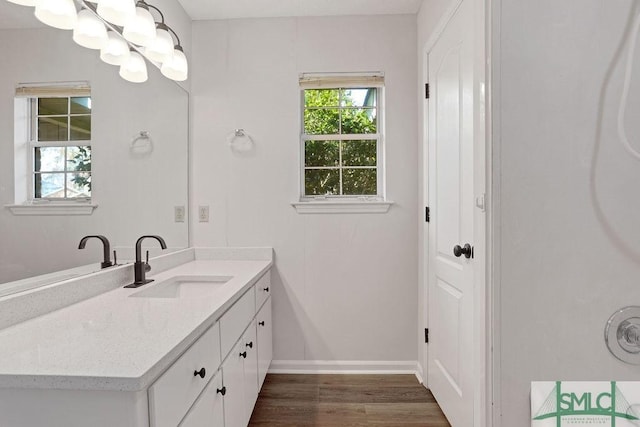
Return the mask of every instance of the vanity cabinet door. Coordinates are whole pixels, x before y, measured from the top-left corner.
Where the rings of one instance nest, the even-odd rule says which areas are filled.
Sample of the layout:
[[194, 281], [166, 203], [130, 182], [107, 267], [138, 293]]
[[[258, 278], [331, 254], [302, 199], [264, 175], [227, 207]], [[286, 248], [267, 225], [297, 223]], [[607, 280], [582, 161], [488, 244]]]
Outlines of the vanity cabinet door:
[[226, 393], [224, 397], [224, 427], [246, 427], [248, 421], [245, 415], [244, 376], [244, 359], [240, 354], [244, 352], [245, 343], [241, 338], [232, 349], [230, 353], [222, 365], [223, 383], [226, 389]]
[[151, 427], [175, 427], [180, 422], [203, 390], [220, 364], [219, 327], [217, 322], [193, 344], [185, 352], [176, 362], [163, 373], [149, 389], [148, 394]]
[[269, 297], [256, 316], [257, 324], [258, 360], [258, 389], [261, 389], [263, 384], [272, 360], [272, 320], [271, 299]]
[[254, 406], [257, 400], [259, 391], [258, 384], [258, 346], [256, 332], [256, 320], [254, 319], [243, 336], [243, 340], [245, 345], [246, 357], [243, 361], [244, 373], [245, 407], [245, 414], [247, 423], [249, 422]]
[[271, 282], [270, 269], [258, 280], [255, 286], [256, 306], [256, 311], [261, 307], [266, 300], [271, 294]]
[[179, 427], [224, 427], [223, 400], [223, 393], [227, 391], [223, 389], [222, 376], [220, 370], [212, 379], [193, 406], [179, 425]]

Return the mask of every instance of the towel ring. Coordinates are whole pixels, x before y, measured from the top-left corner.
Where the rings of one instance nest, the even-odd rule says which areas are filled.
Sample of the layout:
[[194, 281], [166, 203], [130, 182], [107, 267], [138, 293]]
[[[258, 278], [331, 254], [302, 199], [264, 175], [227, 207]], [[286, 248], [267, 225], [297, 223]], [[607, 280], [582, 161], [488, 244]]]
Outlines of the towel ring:
[[130, 147], [130, 153], [137, 155], [145, 155], [150, 154], [153, 150], [153, 141], [150, 135], [149, 131], [141, 131], [131, 140]]
[[255, 143], [251, 135], [243, 129], [235, 129], [227, 138], [227, 142], [233, 151], [244, 152], [251, 151], [254, 147]]

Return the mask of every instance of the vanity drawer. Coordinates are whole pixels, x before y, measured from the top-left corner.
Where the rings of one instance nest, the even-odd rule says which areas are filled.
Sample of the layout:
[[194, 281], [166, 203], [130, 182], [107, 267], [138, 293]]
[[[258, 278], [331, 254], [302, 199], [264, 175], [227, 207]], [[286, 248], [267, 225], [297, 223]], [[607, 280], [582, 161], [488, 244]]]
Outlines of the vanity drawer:
[[271, 274], [271, 270], [269, 270], [259, 279], [255, 285], [256, 299], [256, 313], [271, 294], [271, 279], [270, 281]]
[[219, 321], [220, 325], [221, 349], [222, 360], [227, 355], [246, 328], [256, 313], [255, 308], [255, 286], [253, 286], [237, 301], [224, 314]]
[[[200, 393], [205, 387], [220, 365], [219, 326], [217, 322], [201, 336], [148, 390], [150, 421], [152, 427], [175, 427], [185, 415]], [[200, 377], [204, 373], [204, 378]]]

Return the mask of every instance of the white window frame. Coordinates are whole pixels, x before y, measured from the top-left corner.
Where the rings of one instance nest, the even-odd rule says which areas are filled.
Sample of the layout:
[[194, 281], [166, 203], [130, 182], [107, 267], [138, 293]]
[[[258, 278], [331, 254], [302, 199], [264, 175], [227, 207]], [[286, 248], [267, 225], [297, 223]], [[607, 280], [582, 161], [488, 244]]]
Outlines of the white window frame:
[[[292, 204], [299, 213], [386, 213], [393, 202], [386, 200], [385, 170], [385, 95], [384, 74], [379, 72], [370, 73], [331, 73], [327, 74], [307, 73], [301, 74], [299, 79], [300, 103], [299, 125], [300, 129], [299, 152], [299, 201]], [[310, 169], [305, 167], [305, 145], [307, 141], [322, 140], [342, 141], [347, 140], [375, 140], [377, 152], [376, 161], [377, 195], [305, 195], [305, 170]], [[335, 89], [366, 88], [377, 87], [376, 112], [377, 124], [377, 134], [357, 134], [307, 135], [304, 131], [304, 122], [305, 102], [304, 91], [308, 89]], [[320, 167], [317, 169], [344, 169], [340, 161], [340, 166], [332, 167]], [[342, 179], [340, 185], [342, 190]]]
[[[56, 98], [91, 97], [89, 82], [66, 82], [64, 83], [35, 83], [19, 84], [16, 89], [15, 108], [16, 119], [14, 132], [15, 166], [15, 204], [5, 206], [15, 215], [90, 215], [97, 206], [93, 201], [92, 197], [64, 198], [35, 198], [35, 165], [34, 152], [36, 147], [63, 147], [92, 146], [92, 140], [56, 141], [37, 141], [37, 98]], [[73, 117], [69, 109], [67, 116]], [[91, 177], [95, 175], [92, 166]]]

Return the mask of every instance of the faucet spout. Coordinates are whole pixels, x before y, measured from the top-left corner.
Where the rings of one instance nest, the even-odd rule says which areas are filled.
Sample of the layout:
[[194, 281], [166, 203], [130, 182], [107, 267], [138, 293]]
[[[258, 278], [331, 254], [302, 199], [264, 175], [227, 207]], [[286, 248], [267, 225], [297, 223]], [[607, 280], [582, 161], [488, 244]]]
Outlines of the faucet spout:
[[145, 278], [146, 274], [151, 268], [148, 262], [148, 250], [147, 253], [146, 261], [142, 262], [142, 242], [148, 238], [154, 239], [158, 241], [162, 249], [168, 249], [165, 240], [161, 237], [157, 235], [144, 235], [137, 240], [135, 246], [136, 256], [136, 260], [134, 264], [134, 282], [124, 287], [127, 288], [136, 288], [145, 284], [154, 281]]
[[110, 267], [114, 265], [111, 261], [110, 256], [110, 245], [109, 241], [105, 236], [101, 235], [89, 235], [82, 238], [79, 243], [78, 249], [85, 249], [86, 243], [89, 239], [94, 238], [98, 239], [102, 242], [103, 246], [103, 261], [101, 264], [101, 268], [105, 268]]

